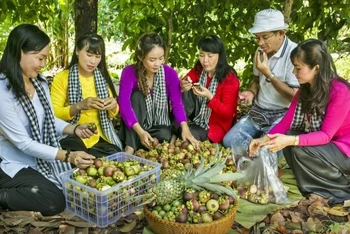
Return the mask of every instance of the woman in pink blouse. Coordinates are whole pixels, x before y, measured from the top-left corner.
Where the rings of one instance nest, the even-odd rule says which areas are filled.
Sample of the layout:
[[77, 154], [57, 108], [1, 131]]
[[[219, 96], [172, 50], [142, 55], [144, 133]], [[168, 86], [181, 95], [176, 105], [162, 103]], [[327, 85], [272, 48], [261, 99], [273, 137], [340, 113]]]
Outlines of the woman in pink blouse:
[[324, 43], [319, 40], [311, 39], [299, 44], [291, 53], [291, 59], [295, 68], [294, 72], [300, 84], [301, 88], [294, 98], [285, 116], [268, 134], [261, 138], [252, 140], [249, 147], [249, 154], [253, 157], [256, 151], [263, 145], [269, 145], [271, 152], [276, 152], [282, 149], [288, 164], [294, 172], [299, 188], [303, 195], [314, 193], [329, 199], [330, 204], [340, 203], [350, 198], [350, 84], [345, 80], [337, 75], [332, 59]]

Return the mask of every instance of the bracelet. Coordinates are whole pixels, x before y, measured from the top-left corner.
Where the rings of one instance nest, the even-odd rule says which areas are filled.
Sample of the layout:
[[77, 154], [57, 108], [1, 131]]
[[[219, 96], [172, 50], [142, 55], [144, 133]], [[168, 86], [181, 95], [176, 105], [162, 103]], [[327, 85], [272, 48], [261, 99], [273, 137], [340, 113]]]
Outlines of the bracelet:
[[297, 135], [296, 134], [294, 144], [295, 146], [299, 145], [299, 136]]
[[246, 91], [250, 91], [254, 96], [255, 97], [256, 96], [255, 92], [254, 92], [250, 89]]
[[80, 125], [81, 124], [77, 124], [74, 128], [73, 131], [73, 133], [76, 137], [77, 135], [76, 134], [76, 130]]
[[68, 163], [68, 161], [70, 154], [71, 151], [68, 149], [67, 150], [65, 156], [64, 162], [67, 163]]

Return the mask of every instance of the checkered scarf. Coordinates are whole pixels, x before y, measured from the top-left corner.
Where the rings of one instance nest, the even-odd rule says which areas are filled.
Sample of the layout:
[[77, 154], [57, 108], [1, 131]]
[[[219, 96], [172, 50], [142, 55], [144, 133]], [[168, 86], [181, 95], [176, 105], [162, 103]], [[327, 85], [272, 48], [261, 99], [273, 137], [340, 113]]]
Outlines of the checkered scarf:
[[305, 132], [310, 132], [319, 131], [321, 127], [324, 117], [325, 113], [323, 111], [322, 115], [318, 116], [316, 111], [314, 107], [311, 114], [309, 115], [310, 117], [308, 118], [308, 113], [303, 113], [302, 110], [302, 106], [301, 102], [298, 102], [295, 112], [291, 128], [293, 130], [301, 130]]
[[[40, 82], [36, 78], [30, 79], [35, 89], [41, 103], [45, 111], [45, 117], [42, 132], [41, 134], [37, 115], [33, 104], [30, 99], [26, 96], [20, 96], [19, 101], [26, 114], [29, 119], [31, 126], [31, 131], [33, 140], [53, 147], [60, 148], [60, 145], [56, 133], [55, 120], [51, 106], [45, 94], [44, 88]], [[59, 174], [72, 168], [69, 163], [65, 163], [55, 159], [52, 163], [38, 158], [37, 157], [38, 171], [51, 181], [58, 187], [61, 188], [61, 180]]]
[[[197, 97], [199, 98], [199, 102], [200, 108], [198, 115], [194, 116], [193, 122], [206, 130], [210, 129], [209, 128], [209, 118], [211, 114], [211, 109], [207, 107], [207, 98], [205, 97]], [[208, 89], [213, 95], [215, 95], [218, 84], [218, 80], [216, 79], [216, 75], [214, 75], [211, 80]], [[201, 86], [206, 87], [207, 75], [207, 71], [203, 70], [200, 77], [199, 82]]]
[[163, 66], [162, 65], [155, 74], [154, 78], [153, 93], [153, 99], [150, 91], [145, 100], [146, 104], [147, 116], [146, 121], [144, 125], [145, 130], [149, 130], [153, 126], [161, 125], [170, 126], [171, 123], [169, 117], [169, 108], [167, 95], [166, 90], [165, 75]]
[[[69, 74], [68, 83], [68, 92], [69, 104], [72, 105], [77, 103], [83, 100], [82, 94], [82, 90], [80, 82], [79, 77], [78, 65], [76, 64], [71, 67]], [[122, 145], [115, 131], [112, 121], [108, 117], [108, 110], [99, 110], [101, 126], [104, 134], [113, 144], [118, 146], [122, 150]], [[109, 98], [108, 85], [98, 68], [94, 69], [94, 79], [98, 97], [101, 99]], [[81, 112], [80, 110], [75, 116], [70, 122], [70, 123], [74, 124], [78, 122], [80, 118]]]

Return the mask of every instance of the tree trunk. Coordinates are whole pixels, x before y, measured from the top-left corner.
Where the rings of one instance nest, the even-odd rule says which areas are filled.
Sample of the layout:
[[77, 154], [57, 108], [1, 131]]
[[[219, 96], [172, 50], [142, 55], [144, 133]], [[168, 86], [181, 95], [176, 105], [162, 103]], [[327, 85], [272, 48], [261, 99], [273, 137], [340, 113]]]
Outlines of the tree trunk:
[[98, 4], [98, 0], [75, 0], [75, 38], [76, 40], [83, 34], [87, 32], [97, 32], [97, 22]]
[[290, 22], [290, 16], [293, 4], [293, 0], [285, 0], [284, 13], [285, 21], [288, 25]]

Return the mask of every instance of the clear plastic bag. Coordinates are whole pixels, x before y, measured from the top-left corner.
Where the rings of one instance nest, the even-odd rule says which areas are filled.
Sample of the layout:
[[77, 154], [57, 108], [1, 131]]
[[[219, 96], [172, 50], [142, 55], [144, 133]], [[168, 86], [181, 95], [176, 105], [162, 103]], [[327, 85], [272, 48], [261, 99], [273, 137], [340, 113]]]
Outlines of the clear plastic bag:
[[245, 157], [249, 157], [248, 153], [249, 145], [252, 139], [252, 137], [246, 132], [240, 128], [237, 134], [232, 141], [231, 146], [232, 157], [236, 165], [238, 165], [240, 159], [244, 159]]
[[278, 177], [277, 154], [272, 152], [265, 146], [260, 149], [255, 158], [250, 158], [244, 157], [239, 160], [237, 166], [237, 171], [245, 174], [245, 177], [237, 181], [237, 187], [238, 193], [241, 198], [249, 200], [250, 202], [264, 204], [269, 203], [273, 203], [280, 204], [284, 203], [288, 200], [286, 191], [281, 181]]

